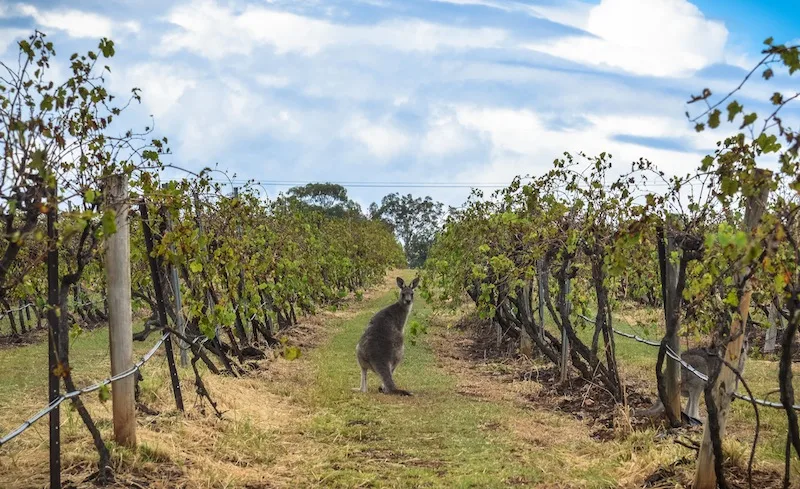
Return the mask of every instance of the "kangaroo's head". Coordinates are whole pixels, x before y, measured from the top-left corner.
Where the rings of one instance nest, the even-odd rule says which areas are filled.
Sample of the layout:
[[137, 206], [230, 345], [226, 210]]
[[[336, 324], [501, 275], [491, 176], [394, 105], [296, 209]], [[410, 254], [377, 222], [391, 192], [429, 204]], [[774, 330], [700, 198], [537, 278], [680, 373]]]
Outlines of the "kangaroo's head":
[[397, 284], [401, 290], [400, 295], [399, 302], [404, 305], [409, 306], [412, 304], [414, 295], [414, 290], [417, 286], [419, 282], [419, 277], [415, 278], [410, 285], [406, 285], [403, 279], [397, 276]]

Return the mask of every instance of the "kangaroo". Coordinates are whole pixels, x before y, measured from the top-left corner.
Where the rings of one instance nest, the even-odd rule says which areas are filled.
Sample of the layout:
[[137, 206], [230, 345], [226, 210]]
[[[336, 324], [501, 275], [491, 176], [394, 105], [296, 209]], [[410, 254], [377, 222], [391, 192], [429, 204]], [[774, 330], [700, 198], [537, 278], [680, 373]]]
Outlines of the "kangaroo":
[[[688, 398], [685, 411], [681, 413], [683, 421], [688, 424], [698, 425], [703, 423], [699, 420], [699, 405], [700, 399], [704, 392], [706, 381], [701, 379], [682, 365], [681, 370], [681, 395]], [[682, 360], [704, 375], [708, 376], [713, 362], [718, 361], [716, 357], [709, 355], [705, 348], [692, 348], [680, 354]], [[634, 416], [651, 417], [663, 414], [665, 409], [659, 397], [651, 408], [633, 413]], [[746, 353], [749, 347], [746, 338], [739, 361], [738, 370], [743, 375]]]
[[397, 284], [401, 290], [398, 302], [386, 307], [375, 314], [370, 320], [356, 347], [356, 355], [361, 371], [361, 381], [360, 392], [367, 392], [367, 371], [371, 370], [381, 377], [382, 385], [378, 391], [388, 394], [411, 396], [410, 392], [397, 388], [393, 379], [393, 372], [404, 357], [404, 330], [407, 319], [412, 308], [414, 293], [419, 281], [418, 277], [413, 280], [410, 286], [406, 285], [401, 277], [397, 277]]

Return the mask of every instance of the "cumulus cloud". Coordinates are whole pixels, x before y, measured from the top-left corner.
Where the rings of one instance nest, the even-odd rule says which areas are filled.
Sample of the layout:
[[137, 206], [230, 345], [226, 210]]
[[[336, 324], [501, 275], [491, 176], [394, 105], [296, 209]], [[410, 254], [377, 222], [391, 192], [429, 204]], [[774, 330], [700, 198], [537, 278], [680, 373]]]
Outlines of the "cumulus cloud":
[[32, 5], [21, 4], [15, 9], [19, 15], [30, 17], [41, 27], [59, 30], [64, 32], [71, 37], [79, 38], [94, 37], [110, 37], [122, 33], [138, 33], [141, 25], [136, 21], [118, 22], [99, 14], [72, 9], [42, 10]]
[[473, 135], [462, 126], [454, 116], [449, 114], [441, 114], [436, 116], [430, 121], [428, 129], [421, 142], [421, 150], [425, 153], [440, 156], [444, 156], [462, 152], [473, 146]]
[[31, 34], [29, 31], [18, 29], [9, 28], [0, 30], [0, 55], [13, 51], [12, 46], [15, 45], [15, 42]]
[[377, 122], [372, 122], [362, 116], [355, 116], [343, 130], [343, 135], [350, 138], [364, 146], [371, 154], [381, 159], [389, 159], [399, 154], [407, 149], [412, 139], [402, 130], [398, 128], [389, 121]]
[[284, 88], [289, 86], [290, 82], [289, 78], [282, 76], [273, 75], [269, 74], [260, 74], [255, 76], [255, 81], [260, 85], [264, 87], [271, 88]]
[[686, 0], [603, 0], [585, 15], [564, 15], [564, 11], [557, 8], [541, 9], [542, 14], [556, 20], [584, 30], [590, 35], [565, 37], [550, 41], [527, 43], [527, 48], [585, 64], [615, 68], [639, 75], [660, 76], [687, 76], [702, 68], [725, 59], [725, 45], [729, 34], [723, 23], [707, 19], [697, 7]]
[[[659, 116], [611, 116], [585, 115], [590, 124], [584, 127], [555, 129], [548, 124], [548, 114], [540, 114], [533, 110], [498, 107], [483, 107], [466, 105], [455, 108], [459, 123], [470, 129], [477, 131], [491, 147], [489, 162], [476, 165], [458, 175], [456, 179], [474, 181], [499, 181], [509, 180], [517, 175], [540, 174], [550, 168], [553, 160], [562, 156], [564, 151], [575, 153], [581, 151], [591, 156], [604, 151], [613, 155], [617, 174], [627, 170], [631, 162], [643, 157], [649, 159], [669, 174], [681, 174], [696, 168], [701, 159], [703, 146], [708, 141], [702, 136], [694, 136], [690, 128], [669, 117]], [[614, 136], [621, 133], [643, 137], [672, 135], [686, 139], [688, 148], [684, 151], [650, 147], [630, 141], [615, 140]]]
[[186, 91], [196, 87], [198, 75], [192, 70], [179, 65], [154, 62], [146, 62], [137, 64], [123, 70], [118, 74], [112, 72], [111, 78], [114, 90], [118, 93], [126, 93], [134, 87], [142, 90], [142, 100], [151, 115], [158, 118], [174, 110], [177, 104]]
[[400, 19], [391, 20], [374, 25], [344, 25], [251, 4], [239, 11], [211, 0], [199, 0], [173, 8], [166, 17], [167, 21], [179, 28], [163, 36], [159, 52], [172, 53], [181, 50], [191, 51], [211, 59], [220, 59], [230, 55], [249, 55], [264, 47], [272, 47], [277, 54], [296, 53], [309, 56], [335, 45], [365, 45], [380, 46], [407, 52], [415, 51], [431, 52], [446, 48], [479, 48], [495, 46], [503, 42], [507, 36], [503, 30], [488, 28], [472, 29], [446, 26], [413, 19], [404, 20]]

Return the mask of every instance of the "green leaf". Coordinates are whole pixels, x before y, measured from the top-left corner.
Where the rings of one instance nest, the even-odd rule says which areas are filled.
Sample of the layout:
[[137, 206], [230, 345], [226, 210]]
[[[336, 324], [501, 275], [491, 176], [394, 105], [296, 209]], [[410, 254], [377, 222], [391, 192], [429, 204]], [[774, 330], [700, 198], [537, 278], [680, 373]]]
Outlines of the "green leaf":
[[732, 122], [738, 114], [743, 111], [743, 106], [734, 100], [727, 106], [728, 118], [727, 117], [728, 122]]
[[100, 41], [99, 48], [105, 58], [113, 57], [115, 53], [114, 46], [114, 42], [105, 38]]
[[115, 219], [116, 215], [115, 211], [110, 209], [105, 211], [102, 217], [101, 221], [103, 233], [106, 237], [112, 235], [116, 232], [116, 224]]
[[84, 197], [85, 201], [90, 204], [94, 203], [98, 194], [95, 190], [90, 189], [85, 192]]
[[720, 123], [720, 119], [721, 113], [719, 109], [716, 109], [710, 113], [708, 119], [708, 124], [710, 128], [714, 129], [718, 127]]
[[189, 264], [190, 270], [194, 273], [198, 273], [202, 272], [203, 268], [203, 266], [201, 262], [195, 260], [195, 261], [190, 262], [190, 266]]
[[42, 99], [40, 103], [40, 109], [43, 111], [49, 111], [53, 109], [53, 104], [54, 100], [52, 96], [48, 94], [45, 94]]
[[754, 112], [745, 116], [742, 125], [740, 126], [740, 130], [754, 123], [757, 119], [757, 114]]
[[285, 346], [284, 351], [284, 357], [286, 360], [293, 361], [301, 356], [301, 351], [298, 347], [294, 346]]
[[102, 385], [98, 390], [99, 399], [101, 403], [105, 403], [109, 400], [111, 399], [111, 392], [108, 386], [109, 385]]
[[771, 68], [767, 68], [762, 74], [763, 78], [766, 80], [768, 80], [772, 78], [774, 74], [773, 70]]

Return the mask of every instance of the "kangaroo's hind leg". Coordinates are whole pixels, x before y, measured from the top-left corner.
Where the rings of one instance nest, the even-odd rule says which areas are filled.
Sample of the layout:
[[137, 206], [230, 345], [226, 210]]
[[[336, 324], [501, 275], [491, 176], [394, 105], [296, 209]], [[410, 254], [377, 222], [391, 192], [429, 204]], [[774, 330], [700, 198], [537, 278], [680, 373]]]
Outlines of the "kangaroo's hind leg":
[[367, 369], [366, 369], [362, 367], [361, 370], [361, 378], [360, 391], [364, 393], [368, 392], [367, 391]]
[[361, 372], [361, 379], [360, 388], [353, 388], [352, 391], [359, 391], [363, 393], [367, 393], [367, 371], [369, 367], [368, 363], [361, 357], [359, 345], [356, 349], [356, 354], [358, 362]]
[[380, 391], [387, 394], [392, 394], [408, 396], [412, 395], [410, 392], [397, 388], [392, 377], [392, 368], [387, 362], [380, 365], [373, 365], [376, 372], [381, 378], [383, 383], [381, 387]]

